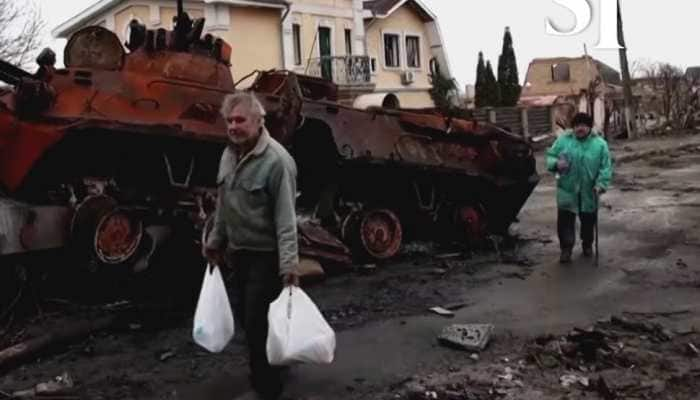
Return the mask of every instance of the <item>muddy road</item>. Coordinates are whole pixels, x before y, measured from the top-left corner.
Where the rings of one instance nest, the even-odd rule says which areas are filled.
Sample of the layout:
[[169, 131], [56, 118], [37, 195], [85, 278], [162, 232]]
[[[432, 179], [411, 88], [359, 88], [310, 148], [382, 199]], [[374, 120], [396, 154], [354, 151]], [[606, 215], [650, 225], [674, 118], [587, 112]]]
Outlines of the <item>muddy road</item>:
[[[684, 150], [642, 158], [616, 166], [614, 188], [605, 195], [600, 213], [600, 267], [581, 257], [577, 247], [572, 265], [559, 266], [556, 234], [555, 181], [546, 175], [521, 213], [513, 231], [518, 240], [500, 253], [466, 254], [417, 244], [409, 247], [400, 259], [373, 269], [361, 268], [308, 287], [308, 291], [337, 331], [338, 348], [335, 362], [330, 367], [303, 366], [290, 370], [287, 395], [295, 399], [474, 398], [562, 398], [602, 398], [599, 393], [577, 383], [563, 389], [559, 378], [579, 363], [559, 357], [555, 368], [542, 368], [530, 354], [548, 333], [559, 337], [578, 327], [589, 327], [612, 316], [624, 316], [648, 323], [658, 323], [674, 335], [670, 340], [655, 343], [636, 330], [613, 331], [610, 343], [623, 342], [640, 352], [656, 354], [636, 362], [654, 378], [636, 382], [633, 373], [631, 387], [648, 383], [658, 398], [690, 399], [696, 391], [692, 380], [700, 365], [687, 350], [687, 344], [700, 339], [692, 330], [700, 321], [700, 147], [689, 147]], [[191, 310], [172, 314], [159, 309], [136, 309], [122, 315], [117, 326], [4, 373], [0, 378], [0, 391], [8, 393], [30, 387], [67, 372], [74, 380], [74, 396], [87, 399], [229, 399], [246, 389], [247, 364], [240, 336], [222, 354], [210, 355], [191, 342]], [[492, 323], [496, 328], [490, 345], [475, 361], [470, 354], [441, 347], [435, 338], [445, 326], [455, 323]], [[100, 314], [99, 308], [86, 309], [54, 305], [55, 313], [49, 309], [29, 323], [14, 323], [3, 336], [3, 344], [20, 341], [77, 318]], [[594, 380], [603, 364], [587, 364], [576, 372]], [[454, 318], [440, 317], [427, 310], [435, 306], [455, 308]], [[510, 383], [494, 384], [508, 374], [505, 367], [511, 370]], [[667, 367], [677, 373], [657, 373]]]

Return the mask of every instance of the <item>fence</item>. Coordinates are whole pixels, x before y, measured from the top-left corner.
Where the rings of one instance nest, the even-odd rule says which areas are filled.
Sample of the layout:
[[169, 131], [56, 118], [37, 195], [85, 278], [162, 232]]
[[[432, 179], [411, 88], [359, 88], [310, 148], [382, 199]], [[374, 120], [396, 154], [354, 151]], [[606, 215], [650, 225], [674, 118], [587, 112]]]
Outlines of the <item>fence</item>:
[[555, 130], [551, 107], [532, 107], [528, 108], [518, 107], [501, 107], [499, 108], [482, 108], [474, 110], [474, 116], [478, 121], [495, 123], [508, 129], [513, 133], [521, 135], [525, 137], [532, 137], [551, 133]]

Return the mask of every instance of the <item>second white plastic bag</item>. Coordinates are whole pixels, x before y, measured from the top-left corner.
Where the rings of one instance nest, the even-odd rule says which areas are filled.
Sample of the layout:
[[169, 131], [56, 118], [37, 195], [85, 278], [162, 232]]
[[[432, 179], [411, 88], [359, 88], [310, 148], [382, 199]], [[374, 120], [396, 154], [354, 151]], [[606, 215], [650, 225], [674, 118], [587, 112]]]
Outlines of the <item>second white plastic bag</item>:
[[332, 362], [334, 358], [336, 343], [335, 333], [326, 321], [314, 303], [301, 288], [294, 286], [284, 288], [280, 295], [270, 306], [268, 314], [269, 327], [266, 347], [268, 360], [271, 365], [287, 365], [299, 363], [328, 364]]
[[222, 351], [232, 338], [234, 334], [234, 319], [225, 285], [218, 267], [212, 267], [208, 265], [206, 269], [194, 318], [193, 333], [193, 338], [196, 343], [213, 353], [217, 353]]

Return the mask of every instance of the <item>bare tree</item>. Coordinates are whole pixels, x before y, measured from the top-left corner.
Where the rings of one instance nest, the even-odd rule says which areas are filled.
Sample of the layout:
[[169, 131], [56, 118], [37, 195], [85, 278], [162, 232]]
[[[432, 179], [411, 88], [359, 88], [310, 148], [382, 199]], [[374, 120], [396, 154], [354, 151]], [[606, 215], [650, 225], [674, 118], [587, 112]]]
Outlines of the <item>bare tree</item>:
[[632, 62], [630, 66], [630, 72], [633, 79], [643, 78], [647, 78], [649, 75], [649, 68], [654, 68], [659, 64], [647, 58], [643, 58], [641, 59], [637, 59]]
[[19, 4], [13, 0], [0, 0], [0, 59], [25, 68], [31, 61], [33, 55], [39, 50], [43, 42], [43, 32], [45, 24], [37, 5], [33, 3], [27, 4]]
[[666, 120], [666, 125], [676, 129], [690, 128], [694, 123], [693, 116], [698, 109], [698, 88], [700, 84], [697, 77], [685, 74], [681, 68], [668, 63], [645, 63], [640, 69], [642, 76], [653, 91], [655, 95], [659, 100], [659, 107]]

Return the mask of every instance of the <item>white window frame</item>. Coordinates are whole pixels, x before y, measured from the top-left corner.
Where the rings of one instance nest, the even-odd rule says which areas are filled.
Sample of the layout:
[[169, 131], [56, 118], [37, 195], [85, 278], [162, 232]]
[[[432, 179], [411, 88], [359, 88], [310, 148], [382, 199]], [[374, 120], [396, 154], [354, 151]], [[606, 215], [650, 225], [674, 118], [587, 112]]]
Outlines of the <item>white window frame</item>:
[[[343, 31], [343, 38], [345, 49], [345, 55], [348, 56], [352, 56], [354, 53], [354, 32], [352, 28], [346, 27], [345, 27]], [[349, 33], [349, 43], [348, 40], [348, 31]], [[350, 49], [348, 49], [348, 44], [350, 45]]]
[[[403, 43], [403, 32], [396, 30], [381, 30], [380, 34], [381, 38], [380, 42], [381, 44], [381, 53], [382, 65], [385, 70], [394, 71], [399, 71], [403, 69], [405, 56], [404, 58], [405, 51]], [[399, 49], [398, 60], [398, 66], [388, 66], [386, 58], [386, 35], [393, 35], [398, 36], [398, 43]]]
[[[293, 65], [296, 67], [300, 67], [304, 64], [302, 28], [301, 24], [296, 21], [292, 21], [292, 41]], [[298, 38], [299, 62], [297, 64], [297, 40]], [[298, 27], [298, 37], [295, 37], [294, 30], [295, 27]]]
[[[423, 55], [424, 57], [423, 41], [424, 39], [422, 34], [418, 32], [410, 31], [404, 31], [402, 43], [404, 47], [404, 53], [405, 65], [407, 70], [416, 71], [422, 71], [424, 68]], [[418, 57], [418, 67], [413, 67], [409, 65], [408, 53], [406, 43], [408, 37], [414, 37], [418, 38]]]
[[[378, 74], [379, 66], [379, 58], [375, 56], [369, 56], [370, 69], [370, 73], [372, 76], [376, 76]], [[372, 62], [374, 59], [374, 64], [375, 68], [372, 68]]]

